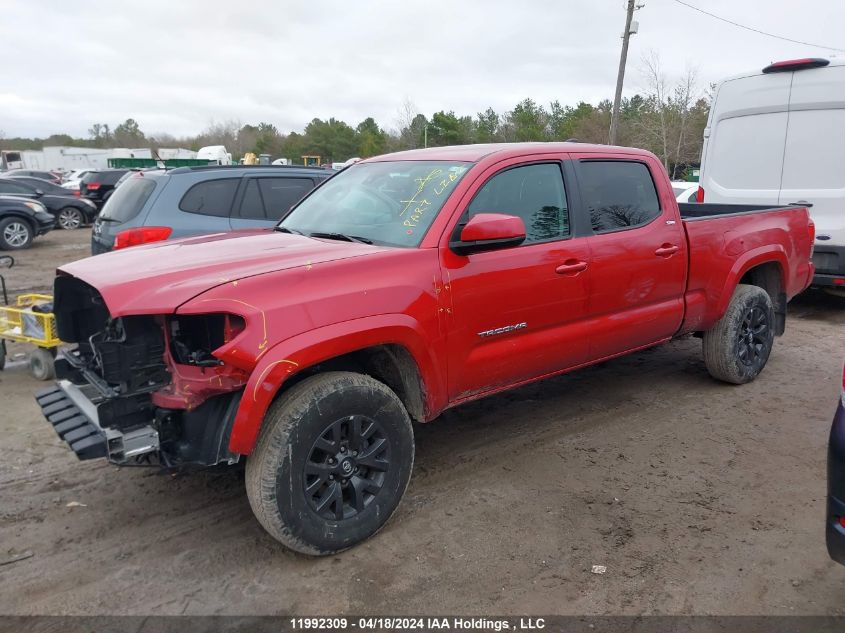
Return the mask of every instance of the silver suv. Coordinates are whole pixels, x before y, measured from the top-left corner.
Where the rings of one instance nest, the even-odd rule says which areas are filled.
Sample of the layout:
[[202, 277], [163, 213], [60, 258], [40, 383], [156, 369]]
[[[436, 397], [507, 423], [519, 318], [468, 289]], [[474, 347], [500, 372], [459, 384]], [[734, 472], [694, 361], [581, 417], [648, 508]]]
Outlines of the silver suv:
[[109, 198], [94, 224], [92, 235], [92, 251], [94, 255], [129, 246], [180, 237], [229, 231], [235, 229], [273, 227], [292, 205], [335, 172], [319, 168], [284, 166], [203, 166], [139, 172], [126, 179]]

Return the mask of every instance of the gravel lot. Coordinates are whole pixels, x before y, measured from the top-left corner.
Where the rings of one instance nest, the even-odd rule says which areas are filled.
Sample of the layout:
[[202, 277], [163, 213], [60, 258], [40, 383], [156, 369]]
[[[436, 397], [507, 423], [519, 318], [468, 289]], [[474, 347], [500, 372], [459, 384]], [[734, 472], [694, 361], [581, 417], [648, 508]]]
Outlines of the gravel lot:
[[[0, 430], [5, 451], [0, 468], [0, 562], [27, 551], [33, 556], [0, 567], [0, 614], [329, 614], [333, 613], [720, 614], [842, 614], [844, 569], [828, 560], [824, 544], [825, 457], [827, 434], [838, 395], [845, 348], [845, 300], [811, 292], [793, 303], [785, 337], [778, 339], [767, 369], [755, 383], [735, 388], [709, 379], [700, 356], [700, 341], [690, 338], [462, 407], [419, 429], [417, 463], [408, 494], [388, 527], [366, 544], [332, 558], [313, 559], [291, 554], [266, 535], [252, 516], [244, 491], [242, 468], [173, 475], [146, 469], [117, 469], [99, 461], [78, 462], [39, 414], [31, 394], [43, 386], [28, 375], [22, 357], [0, 374]], [[53, 232], [16, 257], [19, 265], [5, 275], [12, 292], [49, 289], [56, 265], [87, 255], [89, 231]], [[607, 566], [605, 574], [591, 574], [591, 565]]]

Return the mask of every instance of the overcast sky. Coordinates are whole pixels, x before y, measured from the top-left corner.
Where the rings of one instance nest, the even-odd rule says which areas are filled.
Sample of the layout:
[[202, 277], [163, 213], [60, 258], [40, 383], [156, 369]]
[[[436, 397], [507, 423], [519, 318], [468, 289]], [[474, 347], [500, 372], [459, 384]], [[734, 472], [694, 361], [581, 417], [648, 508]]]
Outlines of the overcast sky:
[[[0, 130], [7, 136], [45, 136], [62, 132], [84, 137], [94, 121], [115, 125], [132, 116], [145, 133], [197, 134], [211, 122], [233, 119], [246, 123], [271, 122], [283, 132], [300, 131], [313, 117], [342, 119], [353, 125], [372, 115], [386, 129], [396, 128], [399, 108], [407, 98], [426, 116], [441, 109], [471, 115], [490, 106], [502, 113], [527, 96], [545, 105], [556, 98], [565, 104], [612, 98], [624, 24], [624, 0], [313, 0], [309, 1], [141, 0], [135, 2], [87, 0], [0, 0]], [[634, 14], [640, 30], [632, 39], [624, 92], [630, 95], [642, 87], [641, 57], [651, 49], [659, 53], [668, 76], [681, 74], [687, 65], [697, 68], [702, 89], [709, 82], [778, 60], [806, 56], [829, 56], [830, 51], [764, 37], [718, 21], [669, 0], [639, 0], [645, 6]], [[796, 39], [845, 49], [845, 3], [841, 0], [685, 0], [691, 4], [743, 24]]]

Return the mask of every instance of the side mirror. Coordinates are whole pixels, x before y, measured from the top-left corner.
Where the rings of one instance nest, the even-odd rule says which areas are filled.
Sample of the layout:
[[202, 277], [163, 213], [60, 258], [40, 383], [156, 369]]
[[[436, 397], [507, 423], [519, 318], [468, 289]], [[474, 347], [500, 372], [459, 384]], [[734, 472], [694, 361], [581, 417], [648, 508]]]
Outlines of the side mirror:
[[526, 230], [523, 220], [517, 216], [495, 213], [476, 213], [461, 230], [459, 241], [454, 241], [449, 244], [452, 251], [459, 255], [467, 255], [472, 253], [509, 247], [521, 244], [526, 239]]

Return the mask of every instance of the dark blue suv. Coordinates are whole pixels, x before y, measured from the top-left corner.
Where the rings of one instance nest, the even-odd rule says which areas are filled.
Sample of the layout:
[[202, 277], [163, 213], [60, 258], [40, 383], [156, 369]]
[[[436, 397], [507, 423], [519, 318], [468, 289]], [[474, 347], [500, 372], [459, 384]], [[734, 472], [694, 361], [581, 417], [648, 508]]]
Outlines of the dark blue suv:
[[109, 198], [93, 226], [92, 239], [92, 255], [128, 246], [180, 237], [221, 232], [244, 228], [273, 227], [293, 205], [334, 172], [318, 168], [283, 166], [203, 166], [139, 172], [125, 180]]

